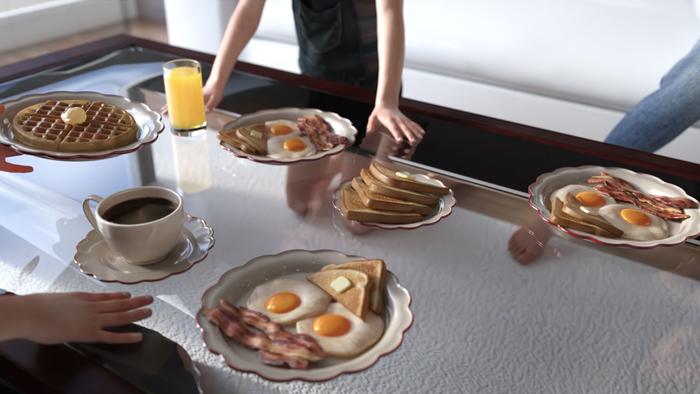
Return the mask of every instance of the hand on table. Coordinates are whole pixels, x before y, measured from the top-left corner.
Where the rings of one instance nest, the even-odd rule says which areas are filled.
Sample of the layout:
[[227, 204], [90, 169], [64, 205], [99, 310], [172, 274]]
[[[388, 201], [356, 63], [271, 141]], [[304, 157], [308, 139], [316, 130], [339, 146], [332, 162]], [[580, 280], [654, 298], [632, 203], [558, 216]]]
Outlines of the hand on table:
[[410, 145], [415, 145], [421, 141], [425, 133], [422, 127], [404, 115], [398, 108], [382, 106], [376, 106], [368, 119], [367, 130], [368, 134], [379, 130], [380, 126], [384, 126], [391, 134], [397, 142], [407, 139]]
[[[22, 155], [20, 153], [16, 152], [10, 148], [5, 146], [0, 145], [0, 171], [8, 172], [21, 173], [25, 173], [32, 172], [33, 168], [29, 166], [19, 165], [8, 163], [5, 159], [9, 157]], [[0, 104], [0, 114], [4, 113], [5, 109], [4, 105]]]
[[118, 344], [134, 343], [142, 340], [142, 333], [116, 333], [107, 331], [103, 328], [126, 325], [149, 317], [152, 313], [151, 309], [143, 307], [152, 303], [153, 299], [149, 296], [131, 297], [130, 293], [94, 293], [75, 292], [71, 293], [49, 293], [20, 296], [5, 296], [0, 299], [0, 309], [3, 313], [2, 319], [15, 327], [16, 331], [15, 335], [10, 334], [8, 339], [22, 338], [43, 344], [55, 344], [65, 342], [98, 342]]
[[203, 92], [205, 104], [205, 110], [209, 112], [216, 108], [223, 98], [224, 86], [215, 81], [209, 78], [203, 88]]
[[[203, 94], [205, 106], [205, 111], [209, 112], [216, 108], [223, 98], [224, 86], [220, 86], [217, 82], [215, 82], [210, 79], [203, 87]], [[167, 114], [168, 110], [167, 104], [161, 108], [161, 114]]]

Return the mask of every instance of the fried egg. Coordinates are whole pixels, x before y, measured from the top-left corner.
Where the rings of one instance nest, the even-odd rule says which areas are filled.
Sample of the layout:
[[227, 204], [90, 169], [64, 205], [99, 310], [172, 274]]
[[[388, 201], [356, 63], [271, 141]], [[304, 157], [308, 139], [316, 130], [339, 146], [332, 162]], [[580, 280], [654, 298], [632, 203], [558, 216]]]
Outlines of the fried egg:
[[291, 324], [308, 317], [318, 315], [324, 312], [332, 299], [327, 293], [314, 285], [306, 281], [284, 278], [279, 278], [262, 284], [256, 287], [247, 300], [247, 307], [268, 316], [271, 321], [282, 324]]
[[296, 123], [292, 121], [284, 120], [265, 121], [265, 128], [269, 131], [271, 136], [294, 135], [299, 135], [299, 131]]
[[630, 204], [612, 204], [600, 208], [599, 212], [600, 216], [612, 225], [623, 232], [623, 237], [630, 239], [643, 241], [661, 239], [668, 237], [668, 224], [662, 219], [650, 213], [644, 211]]
[[267, 143], [268, 153], [269, 157], [277, 159], [295, 158], [308, 156], [316, 152], [316, 150], [314, 146], [307, 137], [298, 135], [288, 136], [283, 135], [269, 138]]
[[553, 205], [555, 197], [564, 202], [566, 201], [566, 194], [570, 194], [580, 202], [582, 206], [586, 208], [588, 214], [599, 215], [600, 208], [611, 204], [615, 204], [615, 200], [613, 198], [598, 191], [592, 187], [581, 185], [568, 185], [557, 190], [551, 194], [550, 199]]
[[332, 303], [321, 315], [298, 321], [296, 327], [298, 333], [308, 334], [316, 340], [327, 354], [338, 357], [351, 357], [363, 352], [376, 343], [382, 336], [384, 329], [384, 321], [377, 315], [368, 311], [365, 317], [364, 321], [339, 303]]

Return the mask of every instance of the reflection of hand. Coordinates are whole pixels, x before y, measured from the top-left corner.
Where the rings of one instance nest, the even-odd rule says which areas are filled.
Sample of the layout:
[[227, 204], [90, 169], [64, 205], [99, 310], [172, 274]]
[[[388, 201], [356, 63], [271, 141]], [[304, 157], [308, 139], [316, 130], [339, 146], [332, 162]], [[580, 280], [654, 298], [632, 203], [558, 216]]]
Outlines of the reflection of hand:
[[14, 151], [8, 147], [4, 146], [0, 146], [0, 171], [18, 173], [25, 173], [32, 172], [33, 168], [30, 166], [18, 165], [9, 163], [4, 160], [8, 157], [17, 156], [22, 154]]
[[[24, 173], [31, 172], [33, 169], [29, 166], [17, 165], [5, 162], [5, 158], [9, 157], [21, 155], [21, 154], [14, 151], [8, 147], [0, 145], [0, 171], [20, 173]], [[0, 104], [0, 114], [4, 113], [5, 107]]]
[[[103, 328], [121, 326], [141, 320], [151, 316], [151, 309], [143, 308], [154, 300], [149, 296], [132, 297], [127, 293], [50, 293], [21, 296], [5, 296], [0, 301], [0, 307], [4, 306], [3, 320], [13, 322], [18, 330], [14, 337], [27, 339], [44, 344], [53, 344], [68, 342], [136, 343], [142, 340], [142, 333], [113, 333]], [[10, 307], [7, 303], [14, 303]]]
[[209, 78], [203, 88], [203, 92], [205, 104], [206, 111], [208, 112], [216, 108], [221, 101], [223, 97], [224, 86], [222, 86], [217, 82]]
[[391, 134], [397, 142], [407, 139], [410, 144], [414, 145], [421, 141], [425, 133], [421, 126], [408, 118], [397, 108], [379, 106], [375, 107], [368, 120], [367, 128], [368, 132], [373, 132], [378, 130], [380, 125], [385, 127]]

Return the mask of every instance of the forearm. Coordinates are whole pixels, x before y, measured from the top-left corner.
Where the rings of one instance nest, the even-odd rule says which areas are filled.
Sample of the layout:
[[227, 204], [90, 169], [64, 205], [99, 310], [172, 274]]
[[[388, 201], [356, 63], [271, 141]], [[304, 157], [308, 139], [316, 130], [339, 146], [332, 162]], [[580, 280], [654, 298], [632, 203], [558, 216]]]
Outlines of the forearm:
[[379, 68], [378, 82], [375, 105], [379, 107], [398, 107], [398, 103], [405, 52], [405, 36], [403, 16], [403, 0], [376, 0], [377, 12], [377, 37]]
[[265, 1], [263, 0], [241, 0], [237, 5], [232, 16], [229, 21], [223, 37], [209, 78], [217, 83], [224, 84], [227, 82], [231, 72], [240, 54], [251, 38], [257, 29], [260, 21]]
[[28, 328], [28, 313], [24, 304], [24, 299], [20, 296], [6, 295], [0, 297], [0, 342], [13, 339], [24, 338]]

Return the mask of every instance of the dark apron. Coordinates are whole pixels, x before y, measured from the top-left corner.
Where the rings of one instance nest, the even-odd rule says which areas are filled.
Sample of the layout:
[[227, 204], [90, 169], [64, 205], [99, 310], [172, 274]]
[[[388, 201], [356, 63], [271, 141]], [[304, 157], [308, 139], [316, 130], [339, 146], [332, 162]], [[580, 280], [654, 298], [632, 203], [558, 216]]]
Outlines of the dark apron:
[[[333, 80], [370, 88], [376, 88], [377, 82], [377, 68], [375, 64], [372, 71], [363, 60], [361, 49], [362, 45], [354, 1], [348, 0], [292, 0], [299, 50], [299, 65], [303, 74], [320, 78]], [[376, 42], [373, 49], [376, 53]]]

